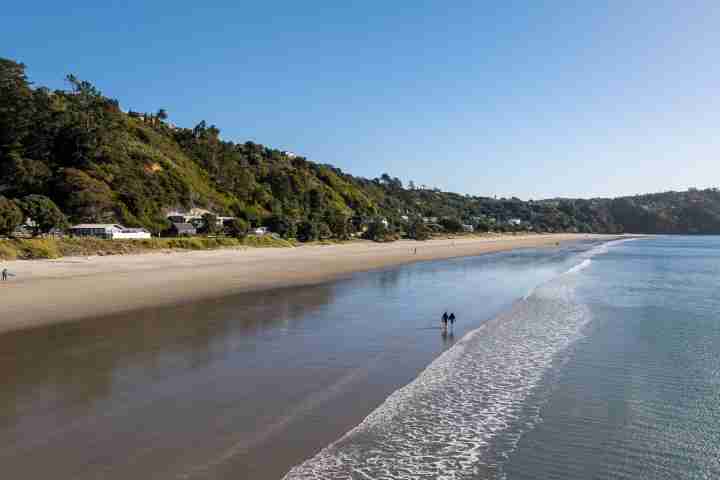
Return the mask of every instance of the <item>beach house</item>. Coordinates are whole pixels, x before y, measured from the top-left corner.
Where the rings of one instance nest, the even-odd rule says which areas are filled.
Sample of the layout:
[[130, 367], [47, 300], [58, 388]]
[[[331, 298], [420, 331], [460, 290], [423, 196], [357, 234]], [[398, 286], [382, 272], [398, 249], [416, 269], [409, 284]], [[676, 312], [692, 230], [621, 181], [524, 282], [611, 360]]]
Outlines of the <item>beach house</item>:
[[127, 228], [118, 224], [81, 224], [70, 227], [68, 231], [72, 236], [93, 237], [107, 239], [150, 239], [151, 235], [147, 230], [140, 228]]

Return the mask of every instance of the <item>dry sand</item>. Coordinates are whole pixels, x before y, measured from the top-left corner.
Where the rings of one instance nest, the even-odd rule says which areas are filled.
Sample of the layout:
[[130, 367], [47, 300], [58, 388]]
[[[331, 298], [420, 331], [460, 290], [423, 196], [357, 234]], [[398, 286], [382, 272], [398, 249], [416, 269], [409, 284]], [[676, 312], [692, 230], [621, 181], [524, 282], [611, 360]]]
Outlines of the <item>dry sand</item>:
[[613, 237], [600, 235], [557, 234], [433, 240], [428, 242], [400, 241], [388, 244], [357, 242], [327, 246], [307, 246], [296, 248], [280, 248], [232, 249], [192, 252], [155, 253], [121, 256], [89, 257], [69, 257], [53, 260], [16, 261], [3, 263], [15, 276], [0, 284], [2, 311], [0, 318], [0, 332], [155, 306], [170, 305], [254, 290], [317, 283], [343, 277], [356, 272], [426, 260], [468, 256], [525, 247], [553, 246], [557, 243], [585, 239], [609, 239]]

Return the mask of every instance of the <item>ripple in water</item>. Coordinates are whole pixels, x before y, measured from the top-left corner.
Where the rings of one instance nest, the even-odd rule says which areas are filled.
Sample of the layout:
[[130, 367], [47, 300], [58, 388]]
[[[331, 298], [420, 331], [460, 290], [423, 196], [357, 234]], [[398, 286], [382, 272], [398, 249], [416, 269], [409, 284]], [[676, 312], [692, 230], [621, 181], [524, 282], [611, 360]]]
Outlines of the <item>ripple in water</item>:
[[468, 334], [452, 348], [439, 357], [409, 385], [395, 392], [358, 426], [286, 475], [284, 479], [459, 479], [472, 478], [481, 473], [495, 472], [515, 446], [520, 436], [537, 422], [542, 399], [536, 391], [560, 354], [579, 337], [590, 316], [588, 308], [577, 300], [575, 293], [576, 274], [591, 263], [587, 260], [516, 303], [509, 311]]

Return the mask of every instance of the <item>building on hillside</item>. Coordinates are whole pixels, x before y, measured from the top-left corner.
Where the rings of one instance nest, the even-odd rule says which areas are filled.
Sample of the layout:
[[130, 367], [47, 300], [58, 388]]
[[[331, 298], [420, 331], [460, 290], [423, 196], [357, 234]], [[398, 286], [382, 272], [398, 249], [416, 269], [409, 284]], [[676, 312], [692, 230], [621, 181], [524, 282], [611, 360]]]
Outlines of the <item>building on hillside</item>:
[[[202, 226], [204, 221], [203, 216], [207, 214], [215, 215], [212, 211], [199, 208], [193, 208], [189, 210], [177, 210], [166, 212], [166, 219], [172, 223], [188, 223], [198, 227]], [[226, 222], [236, 218], [229, 216], [216, 216], [217, 227], [222, 227]]]
[[262, 227], [258, 227], [250, 230], [250, 233], [259, 236], [263, 236], [269, 233], [268, 227]]
[[151, 235], [147, 230], [140, 228], [127, 228], [117, 224], [80, 224], [71, 227], [68, 231], [72, 236], [93, 237], [107, 239], [150, 239]]
[[423, 217], [423, 222], [427, 224], [434, 224], [438, 222], [438, 217]]
[[516, 226], [518, 226], [522, 224], [522, 220], [518, 218], [512, 218], [508, 220], [508, 224]]
[[472, 225], [466, 224], [462, 224], [463, 231], [466, 232], [470, 233], [474, 232], [474, 228]]
[[170, 230], [170, 235], [181, 237], [179, 236], [193, 236], [197, 234], [197, 230], [195, 226], [189, 223], [172, 223]]

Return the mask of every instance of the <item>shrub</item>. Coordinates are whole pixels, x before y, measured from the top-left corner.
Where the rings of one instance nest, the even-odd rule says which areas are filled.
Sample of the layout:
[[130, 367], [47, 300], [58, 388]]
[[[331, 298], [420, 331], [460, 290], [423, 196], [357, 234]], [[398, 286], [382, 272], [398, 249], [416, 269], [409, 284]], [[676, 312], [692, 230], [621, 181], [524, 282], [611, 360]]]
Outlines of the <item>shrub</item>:
[[55, 239], [30, 239], [26, 240], [19, 240], [19, 257], [25, 259], [42, 259], [59, 258], [61, 254]]

